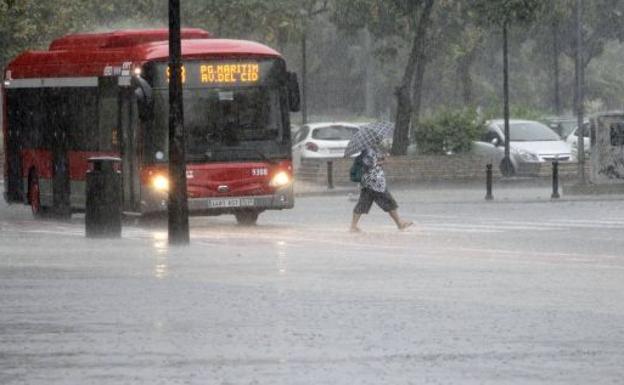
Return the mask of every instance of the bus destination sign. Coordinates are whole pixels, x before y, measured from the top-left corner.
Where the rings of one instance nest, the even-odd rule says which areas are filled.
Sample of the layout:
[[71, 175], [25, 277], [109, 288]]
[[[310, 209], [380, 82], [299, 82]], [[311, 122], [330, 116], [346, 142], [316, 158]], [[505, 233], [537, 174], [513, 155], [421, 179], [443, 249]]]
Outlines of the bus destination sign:
[[[189, 65], [183, 65], [181, 73], [182, 81], [184, 83], [190, 82], [191, 84], [207, 86], [219, 86], [255, 84], [259, 82], [261, 78], [261, 69], [259, 63], [250, 62], [245, 63], [193, 63]], [[166, 78], [169, 82], [170, 74], [170, 70], [168, 66], [166, 68]]]
[[254, 83], [258, 81], [260, 71], [258, 63], [242, 63], [240, 64], [204, 64], [200, 65], [200, 69], [201, 83]]

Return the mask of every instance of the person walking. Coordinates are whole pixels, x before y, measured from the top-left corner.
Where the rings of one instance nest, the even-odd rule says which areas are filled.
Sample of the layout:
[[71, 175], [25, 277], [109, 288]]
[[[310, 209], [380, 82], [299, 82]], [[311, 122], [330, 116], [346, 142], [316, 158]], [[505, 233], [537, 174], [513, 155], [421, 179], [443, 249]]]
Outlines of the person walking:
[[[388, 190], [384, 171], [382, 167], [384, 160], [383, 156], [379, 148], [383, 137], [383, 130], [375, 130], [370, 127], [361, 129], [367, 131], [360, 134], [369, 137], [363, 143], [368, 143], [362, 150], [360, 155], [362, 164], [362, 173], [360, 181], [361, 187], [359, 199], [353, 211], [353, 215], [350, 228], [350, 232], [360, 232], [358, 225], [360, 219], [363, 214], [368, 214], [374, 201], [383, 211], [388, 213], [396, 225], [399, 230], [404, 230], [414, 223], [411, 221], [402, 219], [398, 212], [398, 206], [395, 200]], [[362, 139], [353, 138], [360, 141], [361, 143]], [[347, 146], [347, 152], [351, 146]]]

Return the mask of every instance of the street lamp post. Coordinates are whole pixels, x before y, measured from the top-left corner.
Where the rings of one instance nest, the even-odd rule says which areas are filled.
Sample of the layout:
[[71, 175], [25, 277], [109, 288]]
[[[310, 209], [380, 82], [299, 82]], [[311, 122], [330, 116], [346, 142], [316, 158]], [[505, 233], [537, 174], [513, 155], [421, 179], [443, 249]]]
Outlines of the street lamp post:
[[181, 67], [181, 43], [180, 0], [169, 0], [169, 68], [170, 72], [169, 91], [169, 172], [168, 229], [168, 241], [170, 245], [181, 245], [190, 243], [189, 234], [188, 209], [187, 196], [185, 140], [183, 110]]
[[510, 132], [509, 121], [510, 117], [509, 104], [509, 88], [508, 43], [508, 26], [509, 22], [506, 20], [503, 24], [503, 91], [504, 113], [504, 134], [505, 138], [504, 145], [504, 157], [501, 166], [501, 170], [504, 176], [511, 176], [514, 172], [510, 157]]
[[307, 31], [308, 25], [307, 18], [309, 17], [307, 13], [303, 10], [301, 11], [302, 23], [301, 48], [302, 66], [302, 99], [301, 103], [302, 123], [306, 124], [308, 120], [307, 111], [307, 96], [308, 92], [307, 81]]
[[576, 56], [575, 60], [576, 94], [577, 123], [578, 131], [577, 138], [578, 178], [581, 184], [585, 184], [586, 180], [585, 170], [584, 143], [585, 130], [584, 125], [584, 108], [583, 104], [584, 94], [583, 54], [582, 33], [582, 0], [576, 0], [576, 8], [575, 12], [576, 16]]

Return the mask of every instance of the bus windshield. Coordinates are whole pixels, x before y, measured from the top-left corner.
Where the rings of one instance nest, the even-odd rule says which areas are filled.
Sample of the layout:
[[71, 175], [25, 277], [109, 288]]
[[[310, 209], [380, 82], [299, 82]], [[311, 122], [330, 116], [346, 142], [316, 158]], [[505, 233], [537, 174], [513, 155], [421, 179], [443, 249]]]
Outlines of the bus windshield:
[[[284, 115], [287, 114], [285, 102], [281, 96], [282, 90], [277, 81], [261, 78], [253, 84], [234, 83], [218, 85], [214, 83], [204, 86], [198, 83], [191, 85], [188, 77], [192, 76], [192, 67], [188, 66], [187, 80], [183, 89], [184, 119], [187, 159], [192, 162], [240, 160], [252, 160], [283, 156], [280, 146], [284, 138]], [[154, 123], [151, 134], [146, 136], [146, 156], [152, 154], [152, 161], [166, 161], [167, 151], [169, 115], [169, 97], [168, 88], [160, 87], [154, 89]], [[264, 70], [265, 66], [260, 66], [260, 71]]]

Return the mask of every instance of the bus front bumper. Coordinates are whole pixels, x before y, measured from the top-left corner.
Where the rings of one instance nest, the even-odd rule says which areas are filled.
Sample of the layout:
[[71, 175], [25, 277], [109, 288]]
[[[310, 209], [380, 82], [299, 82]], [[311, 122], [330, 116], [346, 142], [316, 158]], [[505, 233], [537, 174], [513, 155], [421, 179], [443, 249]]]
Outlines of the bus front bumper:
[[[247, 196], [235, 196], [219, 197], [197, 198], [188, 198], [188, 205], [189, 213], [194, 214], [216, 215], [232, 213], [244, 210], [257, 210], [255, 211], [290, 209], [294, 207], [294, 196], [292, 185], [284, 188], [278, 189], [271, 195]], [[167, 193], [159, 192], [149, 189], [145, 189], [142, 194], [141, 205], [141, 213], [144, 214], [162, 212], [167, 210], [167, 204], [168, 198]]]

